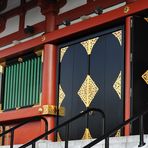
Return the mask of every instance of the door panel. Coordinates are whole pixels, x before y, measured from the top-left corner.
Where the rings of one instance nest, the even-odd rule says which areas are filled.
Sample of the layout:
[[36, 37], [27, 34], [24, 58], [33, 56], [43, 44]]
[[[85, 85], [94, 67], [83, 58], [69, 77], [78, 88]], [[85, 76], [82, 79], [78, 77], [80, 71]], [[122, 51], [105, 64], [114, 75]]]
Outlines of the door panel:
[[[106, 116], [107, 125], [107, 130], [114, 127], [123, 121], [123, 105], [124, 101], [123, 97], [124, 83], [123, 79], [124, 77], [124, 58], [123, 31], [123, 27], [120, 27], [96, 34], [87, 38], [83, 38], [60, 47], [60, 58], [63, 60], [60, 60], [60, 81], [59, 83], [64, 93], [64, 99], [60, 105], [66, 108], [66, 115], [59, 118], [59, 124], [66, 120], [80, 113], [88, 108], [95, 107], [101, 109], [105, 112]], [[91, 113], [78, 120], [73, 122], [70, 126], [70, 139], [93, 138], [98, 136], [102, 134], [102, 118], [100, 114], [95, 112], [91, 112]], [[64, 127], [63, 130], [60, 130], [60, 135], [63, 140], [64, 138]], [[59, 98], [61, 98], [60, 95], [62, 93], [59, 93]]]
[[[148, 29], [148, 24], [147, 20], [143, 17], [135, 16], [137, 17], [133, 17], [132, 39], [132, 46], [133, 52], [132, 50], [133, 55], [132, 70], [133, 70], [132, 75], [132, 84], [133, 92], [132, 97], [133, 101], [133, 115], [135, 115], [144, 109], [148, 107], [148, 82], [148, 57], [147, 59], [148, 52], [147, 47]], [[137, 134], [138, 122], [138, 121], [133, 124], [133, 134]], [[145, 127], [144, 128], [146, 133], [148, 133], [148, 127], [146, 126], [148, 123], [148, 116], [145, 116], [145, 120], [144, 123]]]
[[[77, 94], [77, 92], [84, 79], [87, 72], [87, 55], [85, 51], [80, 44], [75, 44], [71, 46], [70, 46], [65, 53], [61, 63], [60, 83], [61, 86], [65, 94], [65, 97], [62, 103], [61, 102], [61, 106], [65, 107], [66, 111], [66, 114], [64, 118], [60, 118], [59, 121], [61, 123], [80, 113], [80, 112], [84, 110], [85, 107], [83, 103], [79, 98]], [[70, 139], [75, 139], [75, 137], [78, 137], [80, 140], [83, 135], [83, 133], [85, 125], [85, 117], [82, 117], [82, 118], [76, 121], [75, 121], [71, 124], [70, 125]], [[62, 134], [61, 133], [61, 138], [64, 139], [64, 135]], [[79, 128], [79, 131], [76, 129]], [[60, 132], [63, 133], [65, 132]], [[72, 134], [71, 132], [72, 130]]]
[[[124, 76], [124, 57], [123, 34], [123, 30], [118, 30], [106, 36], [106, 47], [105, 70], [105, 109], [107, 124], [107, 130], [111, 129], [122, 123], [124, 118], [123, 117], [124, 111], [123, 113], [124, 97], [123, 93], [124, 89], [124, 80], [123, 82]], [[118, 36], [113, 35], [115, 34], [118, 34]]]

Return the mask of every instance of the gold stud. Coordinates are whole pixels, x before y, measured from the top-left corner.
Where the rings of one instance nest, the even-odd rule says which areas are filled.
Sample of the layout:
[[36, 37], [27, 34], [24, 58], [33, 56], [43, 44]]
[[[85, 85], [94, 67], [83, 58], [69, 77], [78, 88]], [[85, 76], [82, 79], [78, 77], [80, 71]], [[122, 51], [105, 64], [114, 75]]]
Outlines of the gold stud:
[[47, 38], [43, 35], [41, 38], [41, 41], [45, 41], [46, 39]]
[[44, 110], [40, 107], [38, 110], [39, 113], [42, 113], [43, 111]]
[[19, 58], [18, 59], [19, 62], [23, 62], [23, 60], [21, 57]]
[[128, 13], [130, 9], [129, 5], [128, 7], [127, 5], [124, 9], [124, 13]]

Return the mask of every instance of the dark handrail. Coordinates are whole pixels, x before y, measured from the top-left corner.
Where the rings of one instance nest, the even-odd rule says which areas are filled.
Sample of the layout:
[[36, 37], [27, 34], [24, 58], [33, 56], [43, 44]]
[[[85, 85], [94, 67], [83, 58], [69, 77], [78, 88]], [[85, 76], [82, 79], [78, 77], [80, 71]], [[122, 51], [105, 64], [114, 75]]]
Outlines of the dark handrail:
[[[45, 125], [45, 132], [49, 131], [48, 130], [48, 123], [47, 119], [41, 116], [37, 116], [39, 117], [33, 117], [24, 121], [25, 122], [22, 122], [19, 124], [6, 131], [4, 131], [4, 132], [0, 134], [0, 137], [4, 137], [4, 135], [10, 132], [11, 134], [10, 144], [10, 148], [13, 148], [14, 138], [14, 131], [20, 127], [26, 124], [35, 120], [39, 120], [42, 119], [44, 121]], [[47, 136], [43, 136], [45, 137], [46, 140], [47, 138]]]
[[[60, 129], [58, 128], [60, 128], [67, 125], [68, 127], [69, 125], [69, 124], [75, 120], [76, 120], [86, 114], [92, 111], [95, 111], [101, 113], [101, 114], [103, 118], [103, 124], [104, 122], [103, 127], [104, 125], [103, 129], [104, 129], [103, 131], [105, 131], [105, 125], [106, 124], [105, 121], [105, 116], [104, 112], [100, 109], [94, 108], [90, 108], [86, 110], [87, 111], [82, 112], [79, 114], [68, 120], [54, 128], [44, 133], [36, 138], [25, 144], [19, 147], [20, 148], [25, 148], [30, 145], [32, 145], [33, 148], [35, 147], [35, 143], [39, 140], [48, 135], [58, 130]], [[68, 139], [66, 139], [65, 142], [65, 148], [68, 148]], [[66, 136], [67, 137], [68, 137], [67, 133]]]
[[93, 141], [87, 145], [82, 148], [90, 148], [96, 144], [100, 142], [104, 139], [108, 139], [108, 140], [105, 140], [105, 148], [109, 148], [109, 142], [109, 137], [113, 134], [118, 130], [122, 128], [126, 125], [138, 119], [139, 119], [139, 125], [140, 123], [139, 132], [140, 137], [139, 142], [140, 140], [139, 145], [139, 147], [141, 147], [145, 145], [144, 140], [144, 136], [143, 121], [143, 116], [148, 113], [148, 109], [147, 109], [143, 111], [137, 115], [125, 121], [121, 124], [115, 128], [109, 131], [103, 135]]

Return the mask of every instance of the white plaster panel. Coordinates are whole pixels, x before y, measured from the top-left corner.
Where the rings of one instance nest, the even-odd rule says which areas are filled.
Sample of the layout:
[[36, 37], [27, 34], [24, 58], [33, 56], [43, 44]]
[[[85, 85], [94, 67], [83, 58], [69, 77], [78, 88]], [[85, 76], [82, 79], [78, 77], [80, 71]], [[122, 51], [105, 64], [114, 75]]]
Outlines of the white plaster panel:
[[83, 5], [87, 3], [87, 0], [68, 0], [66, 4], [67, 5], [63, 5], [65, 6], [61, 8], [59, 14], [61, 14], [68, 11]]
[[8, 2], [7, 6], [5, 10], [1, 12], [1, 14], [10, 10], [19, 6], [20, 6], [21, 2], [21, 0], [8, 0]]
[[40, 7], [36, 7], [28, 11], [27, 12], [25, 18], [25, 28], [27, 25], [31, 25], [30, 26], [40, 22], [44, 21], [45, 19], [44, 15], [41, 14], [41, 10]]
[[7, 20], [6, 25], [6, 26], [5, 30], [1, 33], [0, 34], [0, 38], [15, 32], [19, 30], [19, 16], [14, 16], [16, 17], [13, 17]]

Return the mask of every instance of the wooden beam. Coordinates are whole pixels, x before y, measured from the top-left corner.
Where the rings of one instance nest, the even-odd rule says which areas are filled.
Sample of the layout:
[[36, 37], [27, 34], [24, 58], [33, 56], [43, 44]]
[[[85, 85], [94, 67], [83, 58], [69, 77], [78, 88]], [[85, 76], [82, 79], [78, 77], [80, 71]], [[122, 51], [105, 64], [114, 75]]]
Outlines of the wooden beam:
[[79, 7], [72, 10], [59, 15], [57, 18], [57, 25], [61, 24], [64, 20], [69, 20], [71, 21], [79, 18], [80, 17], [84, 15], [88, 15], [94, 12], [94, 11], [97, 7], [97, 6], [103, 9], [107, 8], [120, 3], [124, 2], [124, 0], [112, 1], [114, 0], [105, 0], [107, 1], [100, 0], [94, 1], [90, 0], [92, 1], [84, 5]]
[[64, 28], [62, 29], [57, 30], [50, 33], [48, 33], [43, 36], [38, 37], [29, 41], [22, 43], [19, 44], [14, 47], [11, 47], [5, 50], [1, 51], [0, 52], [0, 57], [1, 61], [11, 55], [15, 55], [21, 52], [23, 52], [29, 50], [29, 49], [37, 46], [42, 44], [49, 43], [53, 44], [58, 43], [63, 40], [65, 40], [74, 37], [83, 33], [87, 31], [88, 33], [90, 32], [91, 34], [92, 29], [99, 28], [97, 27], [104, 26], [118, 20], [122, 18], [124, 18], [130, 15], [132, 15], [140, 11], [146, 10], [148, 7], [148, 1], [146, 0], [139, 0], [135, 2], [119, 8], [101, 15], [82, 22], [80, 22]]

